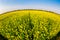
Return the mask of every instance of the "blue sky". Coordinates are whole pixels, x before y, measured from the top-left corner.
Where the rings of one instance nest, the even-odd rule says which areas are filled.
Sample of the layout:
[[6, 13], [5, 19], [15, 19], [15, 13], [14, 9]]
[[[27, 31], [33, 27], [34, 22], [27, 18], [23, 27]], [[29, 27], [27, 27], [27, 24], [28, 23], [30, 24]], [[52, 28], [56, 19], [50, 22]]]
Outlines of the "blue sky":
[[30, 4], [34, 5], [37, 4], [35, 5], [39, 4], [43, 4], [46, 5], [44, 4], [51, 5], [59, 5], [60, 7], [60, 0], [0, 0], [1, 4], [4, 5], [30, 5]]
[[10, 10], [23, 9], [39, 9], [42, 10], [40, 9], [53, 11], [60, 13], [60, 0], [0, 0], [0, 10], [1, 12]]

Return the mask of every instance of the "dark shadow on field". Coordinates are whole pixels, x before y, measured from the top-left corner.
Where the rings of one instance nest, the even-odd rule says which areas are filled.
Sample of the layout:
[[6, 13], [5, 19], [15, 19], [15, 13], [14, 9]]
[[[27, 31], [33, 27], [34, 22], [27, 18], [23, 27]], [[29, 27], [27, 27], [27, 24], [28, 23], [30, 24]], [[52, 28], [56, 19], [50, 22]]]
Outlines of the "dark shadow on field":
[[0, 40], [9, 40], [3, 36], [0, 34]]
[[56, 36], [49, 40], [60, 40], [60, 31]]

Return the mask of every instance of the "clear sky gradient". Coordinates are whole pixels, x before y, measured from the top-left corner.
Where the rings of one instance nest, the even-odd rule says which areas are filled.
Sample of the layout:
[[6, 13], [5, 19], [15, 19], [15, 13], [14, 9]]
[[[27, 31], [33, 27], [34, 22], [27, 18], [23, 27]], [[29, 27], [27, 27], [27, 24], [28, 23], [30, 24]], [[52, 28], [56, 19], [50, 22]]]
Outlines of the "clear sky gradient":
[[60, 0], [0, 0], [0, 13], [2, 13], [8, 11], [20, 9], [34, 9], [47, 10], [52, 11], [58, 13], [60, 13]]

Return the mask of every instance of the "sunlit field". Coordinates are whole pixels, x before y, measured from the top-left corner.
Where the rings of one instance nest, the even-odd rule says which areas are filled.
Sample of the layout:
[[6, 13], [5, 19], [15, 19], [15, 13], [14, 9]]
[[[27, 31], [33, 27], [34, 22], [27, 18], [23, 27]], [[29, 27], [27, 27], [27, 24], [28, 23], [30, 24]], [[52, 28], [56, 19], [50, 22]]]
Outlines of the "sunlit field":
[[[5, 40], [5, 39], [8, 40], [6, 39], [11, 40], [58, 40], [58, 37], [57, 37], [56, 37], [58, 33], [60, 32], [60, 15], [56, 13], [48, 11], [42, 10], [14, 10], [16, 11], [5, 12], [7, 13], [0, 14], [0, 35], [4, 37], [5, 38], [1, 38]], [[55, 36], [56, 38], [54, 39]]]

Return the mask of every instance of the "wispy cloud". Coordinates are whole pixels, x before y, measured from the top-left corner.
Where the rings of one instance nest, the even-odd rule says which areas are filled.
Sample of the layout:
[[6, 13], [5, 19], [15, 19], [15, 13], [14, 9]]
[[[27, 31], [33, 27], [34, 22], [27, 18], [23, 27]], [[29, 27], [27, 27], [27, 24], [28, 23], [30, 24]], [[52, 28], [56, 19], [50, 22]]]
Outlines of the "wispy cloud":
[[41, 1], [35, 0], [36, 1], [32, 0], [34, 1], [30, 0], [29, 1], [27, 0], [26, 1], [22, 0], [19, 1], [17, 0], [18, 1], [14, 0], [16, 1], [12, 0], [14, 1], [10, 0], [10, 2], [7, 0], [3, 0], [5, 1], [1, 1], [0, 4], [0, 13], [2, 13], [13, 10], [22, 9], [35, 9], [46, 10], [55, 12], [60, 14], [60, 5], [59, 7], [60, 4], [59, 3], [60, 1], [54, 0], [56, 1], [52, 1], [50, 0], [50, 2], [46, 0], [45, 1], [43, 0], [44, 1], [40, 0]]

